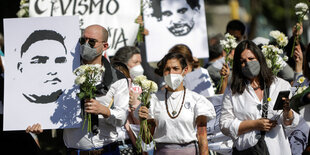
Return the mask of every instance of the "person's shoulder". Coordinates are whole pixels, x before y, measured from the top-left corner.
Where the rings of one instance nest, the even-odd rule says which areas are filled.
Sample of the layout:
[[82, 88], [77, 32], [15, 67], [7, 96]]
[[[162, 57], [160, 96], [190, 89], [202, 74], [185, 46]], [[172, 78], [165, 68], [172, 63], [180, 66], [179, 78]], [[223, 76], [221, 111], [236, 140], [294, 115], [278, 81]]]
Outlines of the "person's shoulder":
[[291, 84], [287, 81], [279, 77], [275, 77], [273, 83], [274, 86], [275, 84], [275, 87], [280, 87], [278, 86], [283, 87], [291, 87]]
[[121, 87], [126, 86], [124, 87], [128, 87], [128, 80], [125, 78], [120, 79], [116, 80], [113, 84], [112, 82], [112, 85], [116, 85]]
[[186, 94], [190, 95], [193, 99], [197, 100], [203, 98], [201, 99], [206, 99], [207, 101], [206, 97], [200, 94], [198, 94], [198, 93], [193, 91], [186, 88]]

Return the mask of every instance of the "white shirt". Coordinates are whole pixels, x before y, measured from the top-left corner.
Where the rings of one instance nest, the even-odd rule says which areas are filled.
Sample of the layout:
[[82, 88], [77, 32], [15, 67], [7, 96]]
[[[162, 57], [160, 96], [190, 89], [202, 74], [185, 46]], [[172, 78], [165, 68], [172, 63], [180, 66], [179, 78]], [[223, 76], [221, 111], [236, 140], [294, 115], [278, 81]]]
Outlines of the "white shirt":
[[[261, 105], [263, 102], [263, 98], [260, 102], [253, 88], [248, 84], [244, 90], [243, 94], [236, 94], [232, 95], [231, 89], [226, 89], [224, 96], [223, 103], [220, 120], [220, 124], [221, 130], [225, 135], [229, 136], [233, 139], [235, 147], [239, 150], [243, 150], [255, 145], [258, 141], [259, 136], [260, 132], [256, 130], [248, 132], [244, 134], [238, 136], [238, 130], [241, 122], [245, 120], [255, 120], [261, 118]], [[270, 154], [273, 155], [279, 154], [280, 155], [287, 155], [291, 154], [290, 146], [287, 138], [285, 135], [284, 128], [293, 128], [298, 124], [299, 120], [299, 116], [294, 111], [294, 119], [292, 125], [288, 126], [284, 126], [283, 122], [283, 118], [282, 114], [278, 120], [278, 125], [270, 131], [266, 133], [265, 138], [266, 143]], [[271, 101], [269, 102], [268, 113], [268, 119], [275, 119], [276, 116], [279, 116], [282, 111], [283, 110], [275, 111], [272, 110], [279, 92], [283, 90], [290, 90], [290, 84], [286, 81], [280, 78], [275, 78], [275, 80], [272, 84], [269, 89]]]
[[[155, 119], [157, 125], [153, 137], [155, 142], [160, 143], [177, 143], [175, 144], [187, 143], [193, 141], [197, 141], [196, 132], [196, 125], [195, 121], [198, 116], [202, 115], [207, 116], [207, 120], [210, 120], [214, 118], [216, 114], [213, 105], [205, 97], [187, 89], [186, 88], [185, 100], [183, 106], [180, 113], [178, 117], [174, 119], [170, 118], [167, 112], [165, 102], [165, 90], [157, 92], [156, 94], [152, 94], [152, 99], [151, 97], [150, 104], [149, 113], [151, 118]], [[171, 115], [173, 110], [179, 112], [182, 102], [184, 91], [180, 91], [176, 92], [168, 92], [168, 100], [167, 98], [168, 109]]]
[[[128, 112], [127, 110], [129, 106], [129, 93], [127, 81], [125, 78], [117, 81], [112, 84], [109, 90], [105, 96], [95, 98], [107, 108], [114, 95], [114, 108], [110, 109], [111, 117], [105, 118], [101, 115], [99, 115], [99, 132], [97, 135], [93, 135], [87, 132], [87, 126], [82, 130], [82, 126], [81, 128], [68, 129], [64, 129], [64, 134], [63, 136], [64, 142], [67, 148], [86, 149], [99, 148], [117, 140], [117, 132], [116, 127], [121, 126], [125, 123], [127, 116]], [[87, 121], [86, 124], [87, 125]]]

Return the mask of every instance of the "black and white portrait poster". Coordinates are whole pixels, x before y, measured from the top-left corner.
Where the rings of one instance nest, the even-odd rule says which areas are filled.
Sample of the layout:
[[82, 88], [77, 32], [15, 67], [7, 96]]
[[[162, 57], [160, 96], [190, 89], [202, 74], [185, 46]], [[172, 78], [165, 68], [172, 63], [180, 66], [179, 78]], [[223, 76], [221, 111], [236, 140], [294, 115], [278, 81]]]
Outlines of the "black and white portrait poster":
[[204, 58], [209, 57], [208, 50], [207, 31], [205, 13], [204, 0], [144, 0], [144, 18], [145, 28], [149, 30], [149, 35], [146, 36], [147, 60], [151, 62], [161, 60], [171, 47], [177, 44], [184, 44], [188, 46], [191, 50], [194, 56], [198, 58]]
[[78, 40], [80, 36], [79, 21], [78, 16], [64, 16], [62, 17], [48, 17], [30, 18], [4, 19], [5, 53], [5, 60], [4, 109], [4, 130], [25, 130], [28, 126], [36, 123], [40, 123], [43, 129], [68, 128], [80, 127], [81, 122], [80, 111], [80, 104], [76, 93], [77, 89], [73, 82], [75, 78], [73, 71], [80, 63], [78, 46]]
[[61, 16], [74, 15], [78, 15], [79, 17], [80, 28], [84, 29], [88, 26], [94, 24], [98, 24], [104, 27], [108, 30], [109, 34], [108, 42], [109, 46], [107, 53], [109, 56], [113, 56], [117, 50], [121, 47], [126, 46], [133, 45], [137, 34], [139, 25], [135, 23], [135, 19], [139, 16], [140, 12], [140, 0], [30, 0], [29, 9], [29, 13], [31, 17]]

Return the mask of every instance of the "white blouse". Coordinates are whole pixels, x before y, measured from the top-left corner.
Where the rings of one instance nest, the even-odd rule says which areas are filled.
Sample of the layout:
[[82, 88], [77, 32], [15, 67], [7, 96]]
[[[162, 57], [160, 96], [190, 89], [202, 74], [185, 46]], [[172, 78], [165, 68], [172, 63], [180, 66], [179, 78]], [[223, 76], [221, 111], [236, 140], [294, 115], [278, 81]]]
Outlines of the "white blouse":
[[[214, 118], [216, 114], [213, 106], [211, 102], [206, 99], [205, 97], [187, 89], [186, 90], [184, 104], [178, 117], [174, 119], [170, 118], [168, 114], [166, 109], [165, 98], [165, 90], [157, 92], [156, 94], [152, 94], [152, 99], [151, 97], [150, 104], [149, 113], [151, 118], [155, 119], [157, 125], [155, 131], [153, 138], [155, 142], [160, 143], [176, 143], [174, 144], [188, 143], [193, 141], [197, 141], [196, 132], [196, 118], [201, 115], [206, 116], [208, 121]], [[179, 113], [182, 103], [183, 96], [184, 90], [183, 91], [173, 92], [174, 93], [168, 92], [167, 97], [167, 103], [169, 112], [171, 116], [173, 111]]]
[[[260, 132], [256, 130], [248, 132], [244, 134], [238, 136], [238, 130], [241, 122], [245, 120], [255, 120], [261, 118], [261, 106], [263, 102], [263, 98], [260, 102], [253, 88], [249, 85], [247, 85], [243, 93], [244, 94], [234, 94], [233, 96], [230, 88], [226, 89], [223, 100], [223, 105], [221, 113], [220, 122], [221, 131], [226, 135], [231, 137], [234, 142], [234, 146], [239, 150], [243, 150], [255, 145], [257, 143], [260, 136]], [[290, 145], [287, 138], [285, 134], [285, 128], [292, 128], [296, 126], [299, 122], [299, 118], [298, 114], [294, 112], [294, 119], [292, 125], [286, 127], [283, 122], [283, 116], [281, 115], [278, 120], [278, 125], [270, 131], [266, 133], [265, 138], [266, 143], [270, 154], [273, 155], [277, 154], [282, 155], [291, 154]], [[271, 101], [269, 102], [268, 113], [268, 118], [273, 120], [274, 119], [281, 114], [282, 110], [276, 111], [272, 110], [279, 92], [283, 90], [290, 90], [290, 84], [286, 81], [280, 78], [276, 78], [272, 84], [269, 89]]]
[[90, 133], [87, 133], [87, 121], [83, 131], [81, 125], [81, 128], [64, 129], [64, 134], [63, 136], [64, 142], [67, 148], [86, 149], [99, 148], [112, 142], [116, 141], [118, 136], [116, 128], [122, 126], [125, 122], [127, 118], [128, 111], [127, 110], [129, 107], [129, 93], [127, 80], [124, 78], [113, 83], [110, 88], [106, 95], [101, 97], [96, 98], [100, 103], [107, 107], [114, 96], [114, 103], [113, 108], [110, 109], [111, 116], [105, 119], [102, 115], [98, 115], [99, 121], [99, 127], [98, 134], [94, 135]]

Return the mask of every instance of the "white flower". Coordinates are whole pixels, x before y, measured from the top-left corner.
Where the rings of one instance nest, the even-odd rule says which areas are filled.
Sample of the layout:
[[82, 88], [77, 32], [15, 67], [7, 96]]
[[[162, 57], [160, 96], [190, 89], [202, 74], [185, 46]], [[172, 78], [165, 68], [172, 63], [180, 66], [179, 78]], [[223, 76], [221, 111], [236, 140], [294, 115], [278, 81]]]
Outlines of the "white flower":
[[151, 81], [149, 80], [144, 80], [142, 81], [141, 82], [141, 87], [143, 91], [148, 91], [149, 90], [151, 85]]
[[303, 18], [303, 20], [308, 20], [308, 16], [306, 14]]
[[226, 53], [229, 54], [229, 52], [233, 49], [235, 49], [237, 45], [236, 38], [228, 33], [225, 34], [225, 38], [224, 40], [220, 40], [220, 44], [223, 48]]
[[288, 61], [288, 56], [285, 55], [283, 58], [284, 61]]
[[295, 5], [296, 15], [298, 11], [299, 12], [302, 11], [303, 13], [308, 11], [308, 5], [305, 3], [298, 3]]
[[153, 93], [157, 92], [158, 88], [157, 84], [155, 82], [151, 81], [151, 86], [152, 86], [150, 90], [151, 93]]
[[279, 37], [280, 33], [280, 31], [276, 30], [272, 31], [270, 31], [269, 35], [275, 39], [277, 39]]
[[77, 76], [77, 78], [75, 80], [75, 84], [79, 85], [84, 83], [86, 79], [86, 77], [84, 76]]
[[300, 84], [301, 84], [305, 81], [305, 77], [300, 77], [297, 82]]
[[141, 75], [137, 76], [136, 76], [133, 81], [133, 83], [139, 85], [140, 82], [148, 79], [145, 77], [147, 76]]
[[268, 69], [269, 68], [273, 67], [272, 66], [271, 60], [267, 59], [266, 61]]

